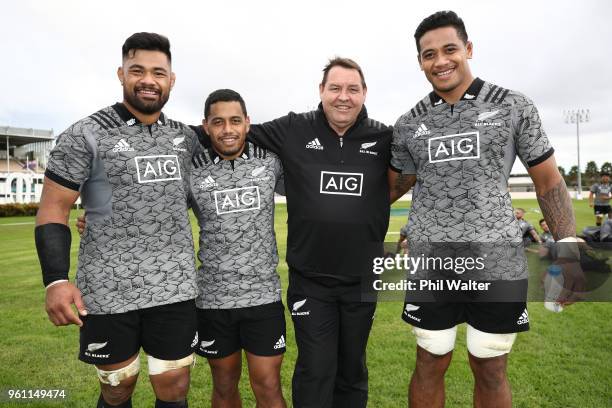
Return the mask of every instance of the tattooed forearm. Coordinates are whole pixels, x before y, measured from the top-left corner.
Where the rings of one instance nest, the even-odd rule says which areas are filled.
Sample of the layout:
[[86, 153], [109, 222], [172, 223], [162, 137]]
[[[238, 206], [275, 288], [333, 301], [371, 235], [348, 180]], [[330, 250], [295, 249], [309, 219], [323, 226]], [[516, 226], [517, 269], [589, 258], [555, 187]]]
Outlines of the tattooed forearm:
[[573, 237], [576, 233], [576, 222], [570, 197], [564, 180], [561, 178], [559, 182], [549, 190], [542, 193], [538, 193], [538, 201], [544, 217], [547, 222], [552, 233], [556, 241], [568, 237]]
[[416, 175], [413, 174], [411, 175], [398, 174], [394, 181], [390, 184], [391, 202], [394, 202], [409, 191], [411, 187], [415, 184], [416, 180]]

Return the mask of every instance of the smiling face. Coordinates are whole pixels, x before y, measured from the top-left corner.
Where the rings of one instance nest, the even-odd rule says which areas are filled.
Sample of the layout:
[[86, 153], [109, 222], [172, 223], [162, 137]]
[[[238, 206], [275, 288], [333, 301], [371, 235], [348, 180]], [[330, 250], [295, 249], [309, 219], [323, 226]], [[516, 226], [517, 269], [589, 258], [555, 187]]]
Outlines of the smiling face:
[[319, 88], [323, 110], [331, 128], [342, 136], [355, 122], [364, 104], [367, 90], [362, 84], [362, 79], [359, 73], [356, 69], [349, 69], [339, 66], [334, 66], [329, 71], [325, 83], [322, 83]]
[[449, 26], [428, 31], [420, 38], [420, 53], [418, 57], [421, 69], [424, 73], [436, 92], [449, 103], [454, 103], [460, 99], [472, 82], [473, 78], [467, 61], [472, 57], [472, 42], [464, 43], [458, 35], [455, 27]]
[[203, 121], [203, 125], [206, 132], [210, 137], [213, 149], [224, 159], [231, 160], [239, 156], [242, 152], [245, 145], [246, 135], [249, 130], [250, 121], [249, 117], [244, 115], [241, 105], [238, 101], [232, 101], [228, 102], [216, 102], [210, 105], [210, 111], [207, 118]]
[[159, 113], [168, 100], [171, 88], [174, 84], [175, 76], [171, 71], [171, 67], [168, 58], [164, 53], [159, 51], [139, 50], [135, 50], [130, 52], [124, 60], [122, 65], [118, 70], [118, 77], [123, 86], [124, 103], [130, 108], [144, 115], [148, 115]]

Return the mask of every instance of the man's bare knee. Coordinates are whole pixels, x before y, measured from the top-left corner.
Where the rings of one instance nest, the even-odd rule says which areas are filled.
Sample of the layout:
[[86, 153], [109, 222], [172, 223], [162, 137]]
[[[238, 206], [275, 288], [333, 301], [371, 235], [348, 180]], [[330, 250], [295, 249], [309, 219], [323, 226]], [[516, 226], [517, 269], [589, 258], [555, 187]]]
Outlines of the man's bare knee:
[[161, 400], [166, 401], [180, 401], [186, 398], [189, 390], [190, 380], [190, 367], [183, 367], [176, 369], [170, 370], [160, 374], [150, 375], [151, 382], [156, 396]]
[[507, 376], [506, 372], [507, 362], [507, 355], [490, 358], [477, 358], [470, 354], [469, 356], [470, 365], [472, 369], [477, 386], [491, 391], [495, 391], [503, 387], [507, 384]]
[[104, 400], [109, 404], [114, 405], [118, 405], [128, 400], [132, 394], [136, 384], [140, 367], [140, 362], [138, 353], [124, 362], [113, 364], [96, 366], [96, 371], [100, 382], [101, 390]]
[[417, 354], [415, 374], [418, 378], [427, 381], [436, 381], [444, 377], [452, 359], [452, 351], [447, 352], [446, 354], [440, 355], [433, 354], [417, 345]]
[[101, 387], [101, 392], [105, 401], [111, 405], [119, 405], [123, 403], [129, 399], [132, 395], [137, 381], [137, 374], [136, 376], [130, 377], [123, 380], [116, 386], [112, 386], [109, 384], [100, 383]]
[[281, 386], [280, 377], [273, 375], [264, 376], [251, 379], [251, 385], [257, 399], [258, 400], [270, 401], [274, 401], [280, 399], [282, 394], [281, 390]]

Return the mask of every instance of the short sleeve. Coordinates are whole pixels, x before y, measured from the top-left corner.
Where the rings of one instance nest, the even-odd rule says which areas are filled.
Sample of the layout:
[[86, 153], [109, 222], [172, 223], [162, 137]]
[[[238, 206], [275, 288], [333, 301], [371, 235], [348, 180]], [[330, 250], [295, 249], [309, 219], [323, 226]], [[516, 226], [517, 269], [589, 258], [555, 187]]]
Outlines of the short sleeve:
[[391, 145], [391, 155], [390, 168], [394, 171], [403, 174], [416, 174], [416, 164], [408, 148], [408, 140], [409, 135], [406, 130], [406, 126], [402, 126], [402, 118], [400, 118], [393, 129], [393, 135]]
[[590, 191], [590, 192], [595, 193], [597, 193], [598, 189], [598, 184], [595, 184], [591, 186]]
[[516, 129], [515, 140], [516, 151], [520, 159], [527, 169], [541, 163], [553, 155], [554, 151], [542, 126], [541, 120], [537, 109], [531, 100], [523, 96], [518, 100], [516, 108], [518, 111], [518, 124]]
[[68, 129], [58, 136], [55, 147], [51, 151], [46, 170], [45, 176], [57, 183], [72, 190], [79, 191], [81, 185], [89, 178], [93, 159], [93, 147], [88, 143], [86, 133], [93, 130], [80, 123], [76, 123]]

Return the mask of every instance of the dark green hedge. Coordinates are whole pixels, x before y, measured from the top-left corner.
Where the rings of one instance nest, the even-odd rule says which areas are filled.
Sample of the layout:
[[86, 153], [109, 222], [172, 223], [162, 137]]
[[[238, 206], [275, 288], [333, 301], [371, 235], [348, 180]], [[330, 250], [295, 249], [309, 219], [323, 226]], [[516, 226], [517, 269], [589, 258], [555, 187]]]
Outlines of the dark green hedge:
[[39, 205], [38, 203], [31, 203], [23, 204], [14, 203], [8, 204], [0, 205], [0, 217], [19, 216], [32, 216], [36, 215]]

